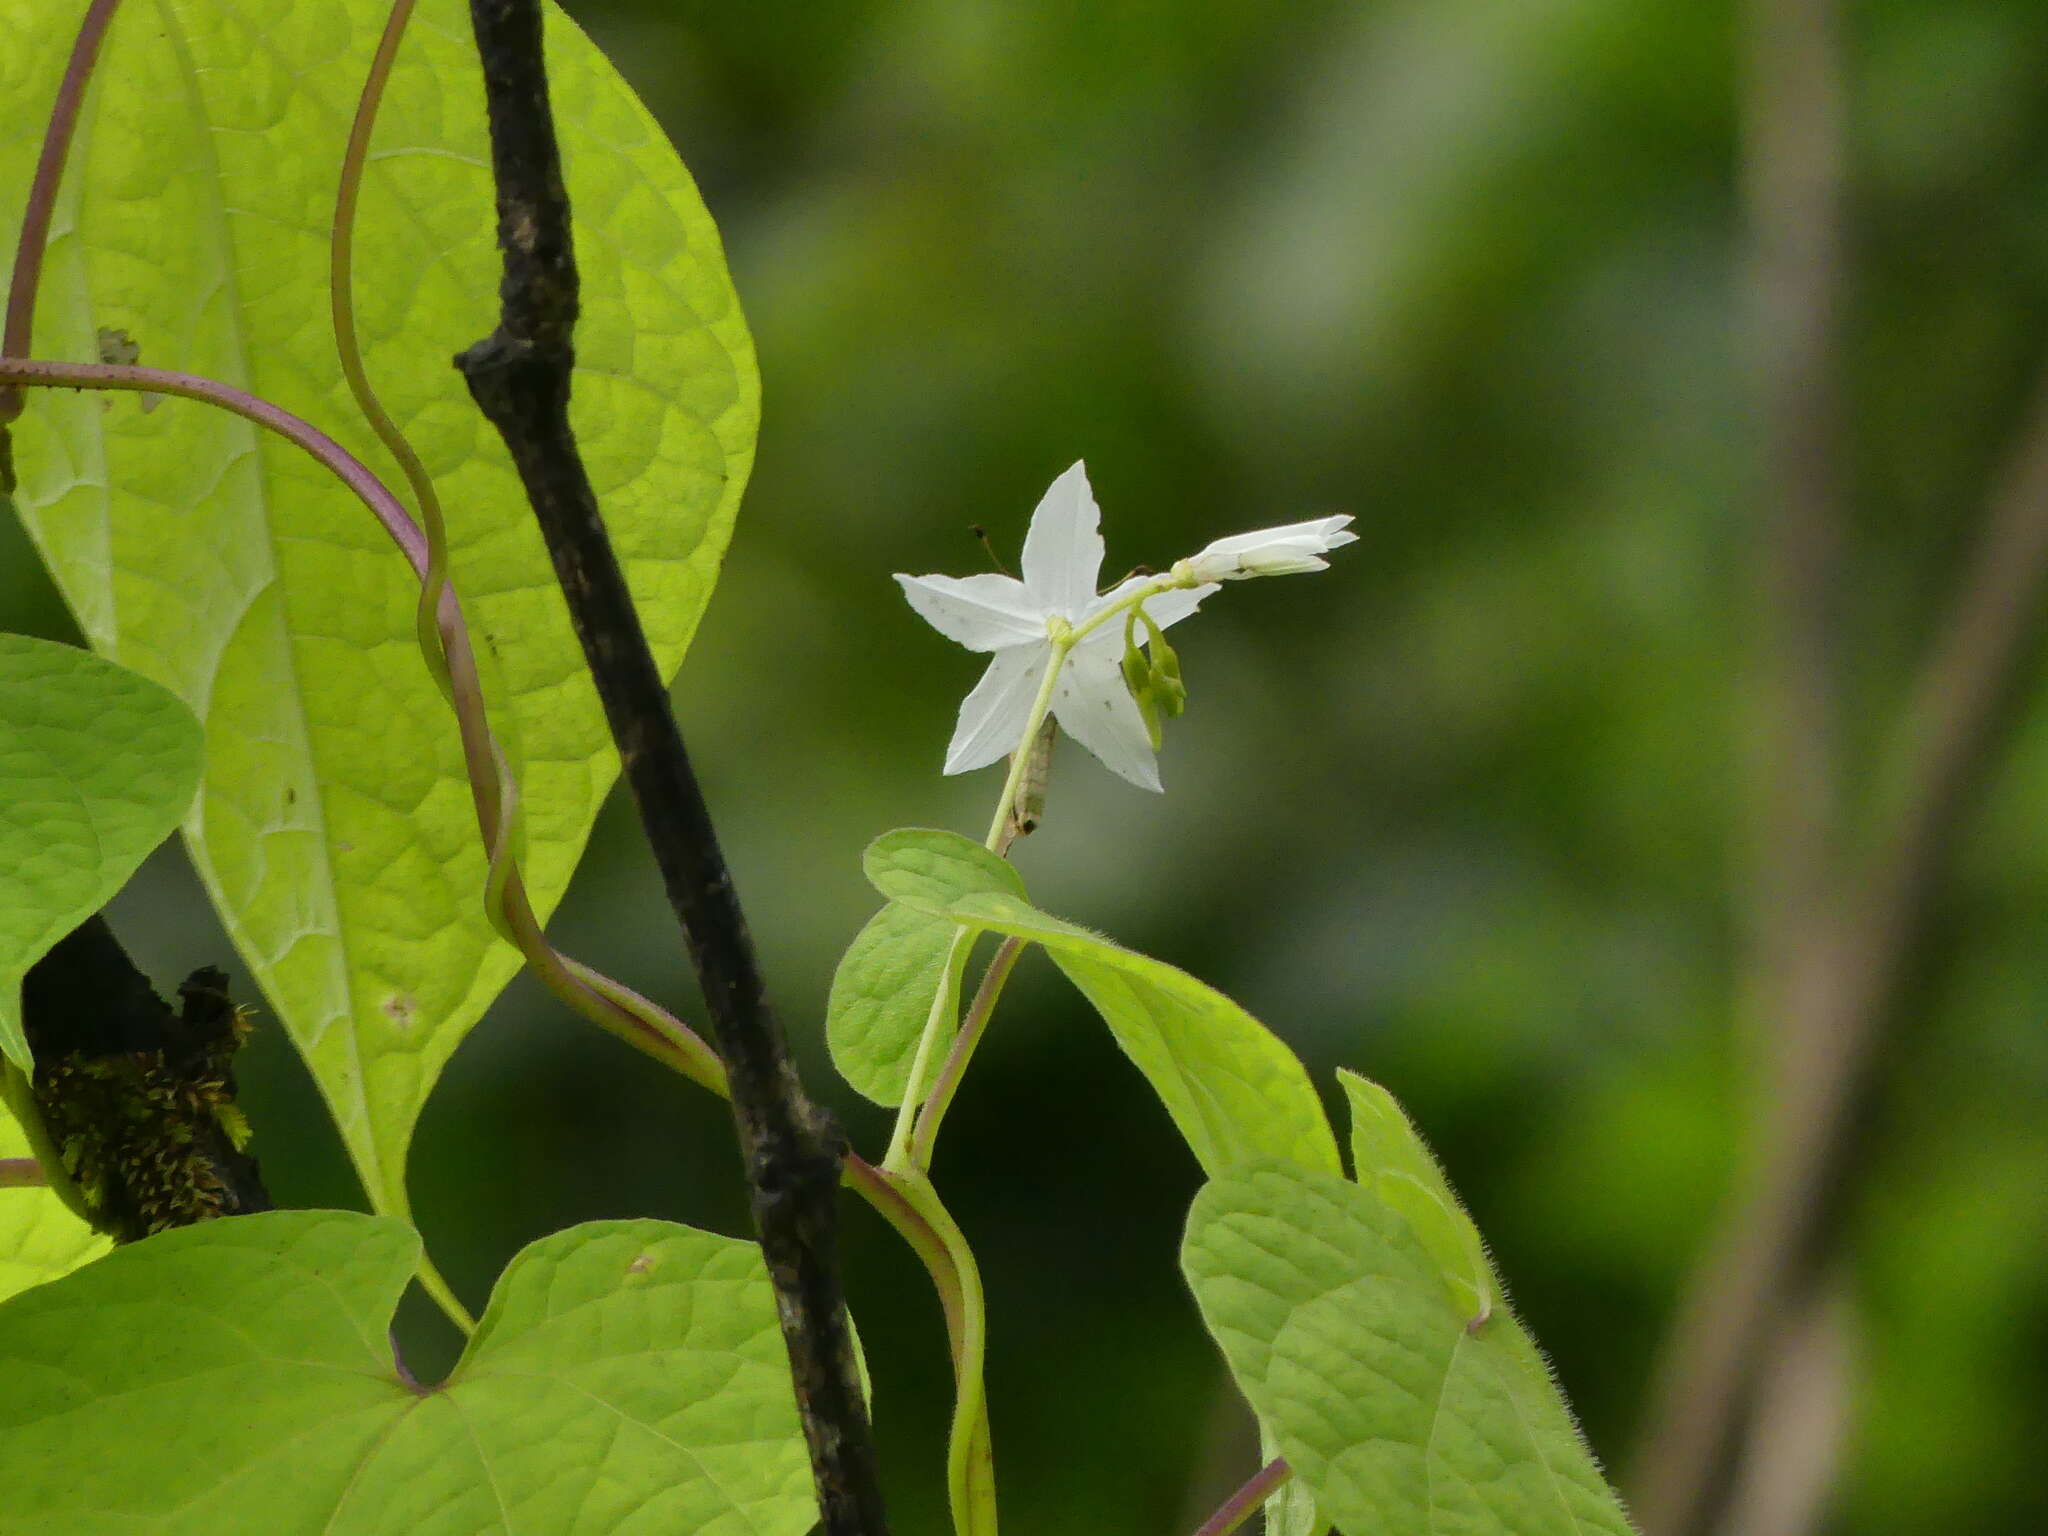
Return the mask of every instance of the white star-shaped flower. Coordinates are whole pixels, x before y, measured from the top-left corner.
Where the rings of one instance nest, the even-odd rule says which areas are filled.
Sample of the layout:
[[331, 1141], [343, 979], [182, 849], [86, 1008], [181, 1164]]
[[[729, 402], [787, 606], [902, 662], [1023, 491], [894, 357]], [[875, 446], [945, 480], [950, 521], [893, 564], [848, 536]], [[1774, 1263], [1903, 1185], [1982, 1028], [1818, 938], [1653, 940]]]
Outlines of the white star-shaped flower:
[[[912, 607], [944, 635], [971, 650], [994, 653], [985, 674], [963, 703], [943, 771], [952, 775], [985, 766], [1017, 749], [1053, 652], [1055, 633], [1079, 627], [1161, 578], [1135, 575], [1105, 594], [1095, 590], [1105, 549], [1099, 530], [1100, 514], [1081, 462], [1055, 479], [1033, 513], [1022, 552], [1022, 580], [993, 573], [965, 577], [896, 575]], [[1065, 731], [1121, 777], [1155, 792], [1162, 788], [1148, 730], [1120, 670], [1125, 625], [1112, 620], [1083, 635], [1068, 654], [1055, 685], [1051, 712]], [[1213, 583], [1159, 592], [1142, 603], [1153, 622], [1162, 629], [1188, 616], [1217, 587]]]

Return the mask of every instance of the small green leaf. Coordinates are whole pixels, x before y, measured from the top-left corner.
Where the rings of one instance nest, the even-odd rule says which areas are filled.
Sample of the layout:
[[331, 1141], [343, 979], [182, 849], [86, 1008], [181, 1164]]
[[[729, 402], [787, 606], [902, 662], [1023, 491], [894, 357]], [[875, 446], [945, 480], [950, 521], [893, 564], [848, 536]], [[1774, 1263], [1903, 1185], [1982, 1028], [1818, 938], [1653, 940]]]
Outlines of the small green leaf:
[[891, 901], [864, 926], [840, 962], [829, 992], [826, 1033], [834, 1064], [853, 1088], [875, 1102], [891, 1108], [901, 1103], [925, 1024], [941, 994], [939, 1051], [944, 1052], [957, 1025], [959, 990], [969, 948], [953, 945], [958, 923]]
[[943, 914], [964, 897], [983, 893], [1006, 894], [1021, 899], [1027, 894], [1015, 867], [983, 846], [950, 831], [904, 827], [875, 838], [864, 854], [863, 866], [868, 879], [885, 897], [931, 914]]
[[193, 801], [203, 761], [202, 733], [192, 712], [166, 689], [120, 666], [73, 647], [0, 633], [0, 1053], [26, 1073], [32, 1066], [20, 1019], [20, 987], [30, 966], [121, 889], [146, 856], [170, 835]]
[[1356, 1182], [1402, 1213], [1425, 1250], [1435, 1259], [1455, 1302], [1470, 1322], [1485, 1322], [1502, 1293], [1479, 1233], [1420, 1135], [1392, 1095], [1380, 1085], [1344, 1068], [1337, 1073], [1350, 1105], [1351, 1145]]
[[402, 1222], [338, 1212], [289, 1212], [216, 1221], [155, 1236], [0, 1306], [0, 1472], [7, 1536], [480, 1536], [486, 1532], [601, 1532], [640, 1536], [699, 1530], [801, 1536], [818, 1517], [772, 1297], [757, 1246], [650, 1220], [596, 1223], [546, 1237], [513, 1259], [451, 1380], [423, 1393], [398, 1379], [386, 1337], [391, 1311], [417, 1260], [418, 1240]]
[[1475, 1329], [1445, 1292], [1438, 1263], [1400, 1213], [1366, 1188], [1295, 1164], [1266, 1159], [1211, 1182], [1194, 1201], [1183, 1250], [1183, 1265], [1207, 1325], [1246, 1396], [1326, 1515], [1351, 1536], [1632, 1536], [1629, 1523], [1590, 1455], [1535, 1346], [1504, 1306]]
[[[0, 1300], [62, 1276], [108, 1251], [110, 1240], [92, 1230], [85, 1221], [67, 1207], [52, 1190], [45, 1188], [0, 1189]], [[8, 1108], [0, 1103], [0, 1159], [33, 1155], [29, 1140]]]
[[1288, 1047], [1232, 1000], [1184, 972], [1030, 907], [1014, 870], [979, 845], [950, 832], [906, 830], [887, 834], [869, 848], [866, 865], [870, 880], [890, 898], [954, 922], [1039, 943], [1097, 1009], [1121, 1047], [1149, 1080], [1204, 1169], [1214, 1176], [1254, 1156], [1281, 1156], [1336, 1175], [1341, 1169], [1334, 1138], [1306, 1070]]

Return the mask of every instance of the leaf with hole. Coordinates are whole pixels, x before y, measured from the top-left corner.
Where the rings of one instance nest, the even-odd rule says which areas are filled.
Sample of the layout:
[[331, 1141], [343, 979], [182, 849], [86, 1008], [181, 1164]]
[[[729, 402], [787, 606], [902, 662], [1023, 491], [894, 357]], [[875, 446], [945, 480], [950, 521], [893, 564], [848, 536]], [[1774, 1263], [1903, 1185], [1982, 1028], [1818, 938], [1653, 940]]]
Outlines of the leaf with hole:
[[191, 710], [168, 690], [123, 667], [71, 646], [0, 633], [0, 1055], [26, 1073], [32, 1065], [20, 1018], [22, 979], [36, 960], [111, 898], [184, 817], [200, 778], [203, 749], [200, 728]]

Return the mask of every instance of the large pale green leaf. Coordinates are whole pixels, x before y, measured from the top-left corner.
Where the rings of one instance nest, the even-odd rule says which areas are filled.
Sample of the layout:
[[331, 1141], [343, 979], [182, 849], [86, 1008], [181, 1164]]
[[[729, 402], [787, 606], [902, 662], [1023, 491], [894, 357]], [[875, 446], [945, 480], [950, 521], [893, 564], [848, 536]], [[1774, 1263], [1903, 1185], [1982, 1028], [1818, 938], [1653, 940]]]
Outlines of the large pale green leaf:
[[1194, 1201], [1183, 1251], [1183, 1265], [1210, 1332], [1218, 1339], [1240, 1387], [1326, 1515], [1351, 1536], [1590, 1536], [1629, 1536], [1631, 1527], [1582, 1441], [1536, 1347], [1503, 1305], [1475, 1327], [1446, 1291], [1438, 1265], [1399, 1212], [1365, 1188], [1297, 1164], [1264, 1159], [1212, 1181]]
[[118, 891], [147, 855], [171, 834], [191, 804], [201, 773], [202, 736], [192, 711], [165, 689], [127, 669], [74, 647], [0, 633], [0, 1053], [25, 1072], [32, 1066], [20, 1019], [20, 983], [31, 965]]
[[[242, 954], [309, 1063], [380, 1208], [404, 1210], [403, 1158], [418, 1109], [448, 1055], [517, 966], [481, 916], [484, 873], [452, 725], [412, 641], [413, 578], [369, 515], [307, 456], [235, 418], [187, 401], [38, 391], [16, 433], [19, 511], [94, 647], [169, 686], [199, 711], [208, 733], [209, 771], [185, 831], [196, 862]], [[326, 317], [327, 241], [343, 136], [387, 0], [130, 0], [109, 34], [64, 187], [34, 336], [38, 356], [88, 361], [110, 353], [229, 380], [309, 418], [375, 467], [388, 464], [346, 401]], [[371, 375], [416, 443], [449, 508], [455, 564], [493, 689], [494, 718], [524, 790], [528, 889], [544, 917], [563, 890], [616, 765], [542, 546], [496, 437], [477, 415], [448, 358], [493, 328], [498, 270], [481, 98], [463, 0], [424, 0], [400, 56], [365, 181], [356, 289]], [[585, 283], [574, 416], [591, 472], [663, 669], [674, 670], [705, 606], [751, 458], [758, 398], [752, 351], [709, 216], [661, 131], [594, 47], [550, 6], [547, 44]], [[11, 243], [37, 139], [81, 6], [0, 0], [0, 238]]]
[[897, 902], [969, 926], [1039, 943], [1098, 1010], [1121, 1047], [1147, 1077], [1204, 1169], [1214, 1176], [1255, 1156], [1280, 1156], [1334, 1174], [1341, 1170], [1334, 1137], [1306, 1071], [1289, 1048], [1235, 1002], [1181, 970], [1122, 948], [1100, 936], [1037, 911], [1019, 896], [1009, 867], [979, 846], [950, 832], [912, 829], [889, 833], [869, 848], [865, 868], [876, 887]]
[[664, 1536], [674, 1532], [801, 1536], [817, 1518], [771, 1291], [757, 1246], [655, 1221], [596, 1222], [533, 1244], [509, 1265], [460, 1364], [442, 1387], [417, 1391], [395, 1374], [386, 1331], [417, 1256], [417, 1239], [400, 1221], [335, 1212], [291, 1212], [216, 1221], [155, 1236], [0, 1306], [0, 1528], [10, 1536], [466, 1536], [510, 1532]]
[[[110, 1241], [96, 1232], [47, 1188], [0, 1189], [0, 1300], [37, 1285], [53, 1280], [107, 1251]], [[26, 1157], [31, 1154], [30, 1142], [5, 1104], [0, 1102], [0, 1158]]]

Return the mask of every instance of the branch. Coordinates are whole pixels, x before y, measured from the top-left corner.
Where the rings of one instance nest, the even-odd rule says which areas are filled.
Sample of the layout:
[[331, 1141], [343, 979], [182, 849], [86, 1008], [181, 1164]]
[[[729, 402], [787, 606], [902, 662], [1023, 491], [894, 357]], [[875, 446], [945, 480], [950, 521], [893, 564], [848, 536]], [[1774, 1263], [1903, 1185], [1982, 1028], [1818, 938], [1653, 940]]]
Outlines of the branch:
[[663, 881], [698, 971], [718, 1047], [726, 1066], [753, 1211], [773, 1282], [827, 1536], [882, 1536], [886, 1525], [837, 1271], [835, 1194], [844, 1150], [835, 1132], [805, 1097], [765, 992], [729, 872], [577, 449], [568, 414], [579, 282], [546, 82], [538, 0], [472, 0], [471, 15], [483, 68], [504, 262], [499, 329], [457, 359], [474, 399], [506, 442], [551, 554]]
[[[1836, 0], [1747, 0], [1743, 7], [1743, 176], [1747, 221], [1748, 349], [1753, 369], [1752, 413], [1761, 448], [1758, 586], [1761, 642], [1754, 678], [1758, 707], [1753, 768], [1752, 871], [1742, 1001], [1767, 1102], [1783, 1103], [1791, 1090], [1780, 1045], [1835, 1026], [1806, 986], [1814, 964], [1832, 942], [1840, 792], [1837, 603], [1842, 547], [1840, 348], [1844, 107]], [[1725, 1254], [1703, 1266], [1667, 1350], [1644, 1448], [1638, 1513], [1654, 1536], [1700, 1536], [1712, 1524], [1733, 1472], [1734, 1426], [1746, 1416], [1748, 1374], [1762, 1335], [1728, 1336], [1717, 1307], [1734, 1283]]]
[[1909, 966], [1925, 942], [1931, 899], [1947, 873], [1956, 830], [1973, 804], [2004, 735], [2017, 678], [2030, 656], [2048, 561], [2048, 374], [2044, 374], [2031, 414], [1998, 480], [1984, 534], [1913, 697], [1905, 791], [1876, 858], [1854, 888], [1864, 893], [1797, 976], [1781, 1086], [1761, 1135], [1761, 1165], [1742, 1209], [1703, 1270], [1667, 1383], [1660, 1461], [1650, 1461], [1639, 1513], [1654, 1536], [1694, 1536], [1712, 1529], [1713, 1511], [1729, 1488], [1779, 1319], [1803, 1305], [1832, 1247]]
[[1763, 645], [1758, 680], [1760, 703], [1755, 907], [1750, 934], [1763, 1019], [1778, 1014], [1782, 1000], [1771, 995], [1810, 938], [1810, 914], [1827, 900], [1841, 789], [1838, 611], [1843, 542], [1840, 336], [1845, 272], [1842, 234], [1844, 106], [1835, 0], [1747, 0], [1743, 164], [1749, 241], [1746, 263], [1755, 425], [1762, 447], [1760, 569]]
[[[1833, 883], [1781, 881], [1762, 911], [1784, 947], [1764, 953], [1757, 990], [1758, 1018], [1780, 1038], [1746, 1195], [1704, 1264], [1677, 1329], [1645, 1457], [1638, 1513], [1653, 1536], [1708, 1536], [1772, 1433], [1761, 1405], [1787, 1318], [1825, 1316], [1823, 1287], [1908, 976], [1927, 941], [1932, 903], [1948, 873], [1955, 841], [2006, 735], [2017, 680], [2031, 657], [2048, 558], [2048, 373], [2046, 369], [1993, 486], [1979, 539], [1907, 704], [1899, 791], [1885, 805], [1868, 860], [1844, 869]], [[1815, 274], [1837, 261], [1833, 241], [1810, 230], [1838, 194], [1840, 110], [1832, 0], [1752, 1], [1756, 121], [1749, 153], [1758, 164], [1759, 217], [1780, 220], [1778, 240], [1759, 232], [1759, 276], [1771, 280], [1770, 251], [1805, 250], [1807, 305], [1832, 307], [1838, 279]], [[1787, 390], [1833, 385], [1815, 374], [1818, 321], [1778, 309], [1774, 405], [1794, 414], [1817, 408]], [[1833, 495], [1814, 463], [1793, 451], [1823, 441], [1783, 427], [1779, 441], [1780, 494]], [[1796, 165], [1832, 167], [1825, 182], [1801, 178]]]

